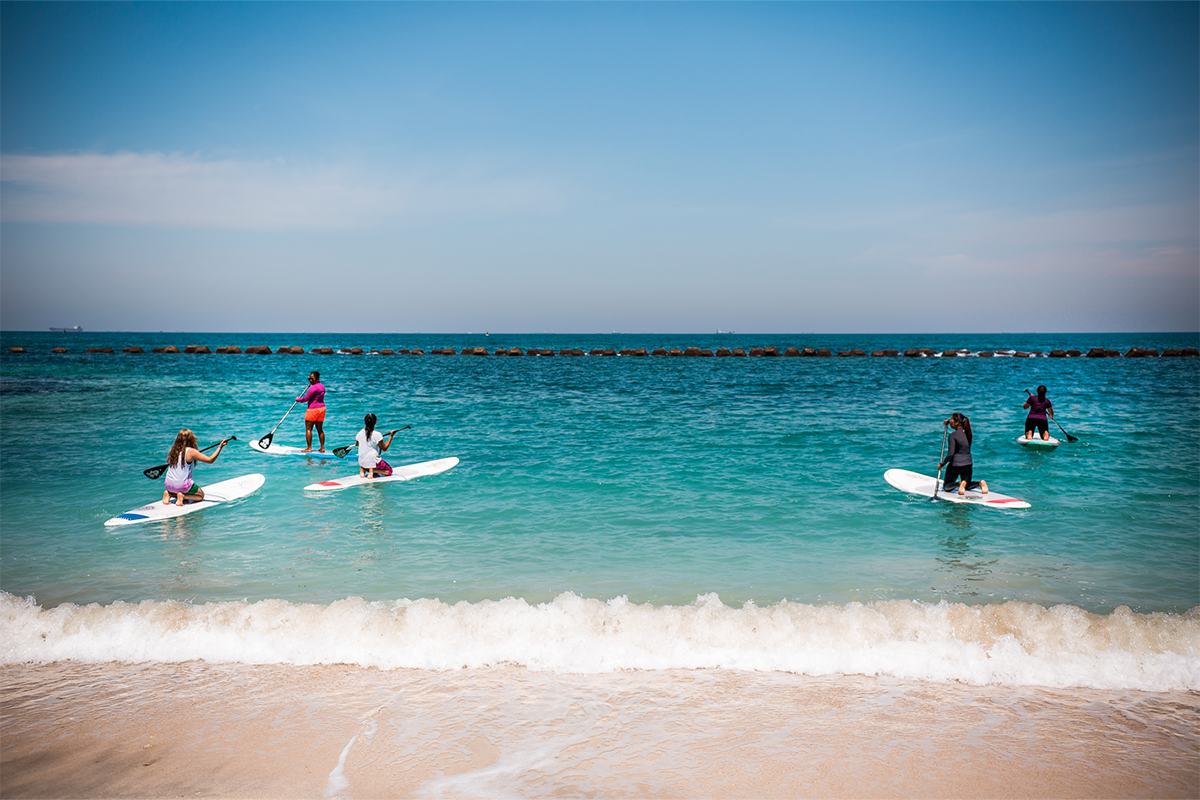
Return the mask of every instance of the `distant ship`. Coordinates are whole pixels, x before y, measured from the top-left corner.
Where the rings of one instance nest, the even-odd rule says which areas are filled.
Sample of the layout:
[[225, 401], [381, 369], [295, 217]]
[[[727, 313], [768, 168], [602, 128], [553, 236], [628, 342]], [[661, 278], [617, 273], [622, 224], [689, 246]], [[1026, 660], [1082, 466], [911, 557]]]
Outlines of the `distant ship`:
[[82, 332], [83, 330], [81, 326], [77, 325], [73, 327], [50, 327], [49, 330], [53, 332]]

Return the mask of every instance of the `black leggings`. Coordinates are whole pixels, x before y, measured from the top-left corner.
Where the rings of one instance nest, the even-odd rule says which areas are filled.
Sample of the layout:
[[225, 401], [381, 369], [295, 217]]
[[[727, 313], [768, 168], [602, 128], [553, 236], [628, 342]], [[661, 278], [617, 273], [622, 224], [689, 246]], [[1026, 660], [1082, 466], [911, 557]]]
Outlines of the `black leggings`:
[[978, 483], [972, 481], [973, 464], [959, 466], [948, 466], [943, 483], [943, 491], [956, 491], [960, 482], [965, 481], [969, 490], [978, 487]]

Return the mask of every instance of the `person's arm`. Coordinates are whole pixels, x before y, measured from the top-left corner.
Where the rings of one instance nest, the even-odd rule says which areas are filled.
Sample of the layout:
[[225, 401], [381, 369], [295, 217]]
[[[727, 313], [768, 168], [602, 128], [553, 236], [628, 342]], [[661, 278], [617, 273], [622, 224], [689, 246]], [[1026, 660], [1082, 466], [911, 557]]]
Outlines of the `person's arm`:
[[1050, 419], [1054, 419], [1054, 413], [1052, 404], [1047, 400], [1047, 407], [1046, 411], [1047, 415]]
[[957, 441], [955, 438], [955, 434], [951, 434], [949, 438], [949, 444], [946, 459], [939, 464], [939, 470], [948, 463], [950, 463], [957, 449]]
[[307, 402], [310, 395], [313, 391], [313, 386], [310, 385], [306, 390], [304, 394], [300, 397], [296, 398], [296, 403], [303, 402]]
[[189, 448], [186, 456], [186, 460], [191, 461], [198, 461], [211, 464], [216, 461], [228, 440], [222, 440], [219, 444], [215, 452], [210, 455], [205, 454], [194, 448]]
[[386, 442], [381, 442], [381, 451], [387, 451], [397, 431], [392, 430], [387, 437]]
[[1028, 398], [1027, 399], [1023, 405], [1022, 408], [1026, 409], [1030, 408], [1032, 397], [1032, 396]]

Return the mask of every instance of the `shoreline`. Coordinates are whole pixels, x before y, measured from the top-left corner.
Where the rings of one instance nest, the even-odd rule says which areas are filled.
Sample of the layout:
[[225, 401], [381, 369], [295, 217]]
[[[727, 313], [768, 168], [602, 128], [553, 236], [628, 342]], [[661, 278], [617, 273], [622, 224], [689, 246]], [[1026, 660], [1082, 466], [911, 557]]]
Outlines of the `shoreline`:
[[0, 764], [2, 797], [154, 797], [183, 795], [262, 798], [285, 797], [556, 796], [629, 797], [1096, 797], [1195, 797], [1200, 790], [1200, 693], [1052, 689], [716, 670], [630, 671], [599, 675], [536, 672], [516, 667], [444, 671], [192, 663], [12, 664], [0, 667]]

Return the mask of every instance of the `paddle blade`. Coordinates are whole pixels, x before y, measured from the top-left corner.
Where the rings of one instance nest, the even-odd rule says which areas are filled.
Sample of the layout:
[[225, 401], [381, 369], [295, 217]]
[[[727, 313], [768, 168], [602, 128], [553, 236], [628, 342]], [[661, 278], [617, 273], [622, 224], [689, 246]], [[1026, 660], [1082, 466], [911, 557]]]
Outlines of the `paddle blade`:
[[161, 465], [144, 470], [143, 473], [148, 479], [157, 479], [163, 475], [167, 469], [167, 465]]
[[273, 432], [272, 432], [261, 438], [258, 442], [259, 446], [263, 449], [269, 448], [273, 439]]
[[343, 458], [357, 445], [350, 445], [348, 446], [334, 448], [332, 451], [335, 456], [339, 458]]

